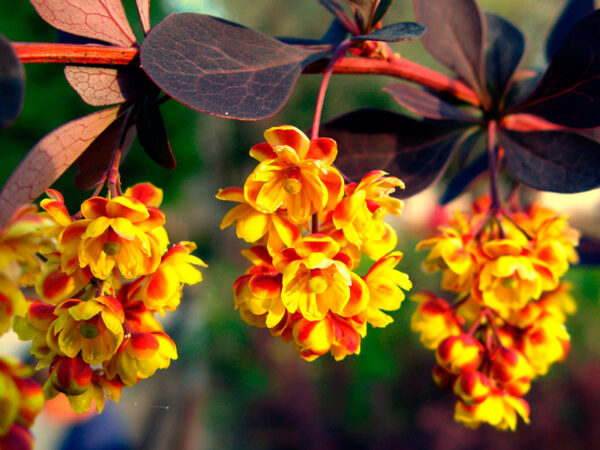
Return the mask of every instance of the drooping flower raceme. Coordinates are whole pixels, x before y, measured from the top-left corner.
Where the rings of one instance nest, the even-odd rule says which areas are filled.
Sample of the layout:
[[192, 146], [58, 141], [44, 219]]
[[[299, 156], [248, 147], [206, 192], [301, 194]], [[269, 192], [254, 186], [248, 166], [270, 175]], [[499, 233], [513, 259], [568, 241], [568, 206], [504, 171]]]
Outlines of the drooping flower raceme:
[[[48, 367], [49, 376], [43, 390], [48, 399], [64, 392], [75, 412], [86, 412], [94, 402], [100, 412], [106, 397], [118, 401], [123, 387], [134, 385], [141, 379], [152, 376], [157, 370], [167, 368], [178, 355], [176, 347], [155, 316], [176, 309], [181, 300], [183, 286], [195, 284], [203, 279], [197, 266], [206, 266], [202, 260], [192, 254], [196, 247], [192, 242], [180, 242], [168, 248], [168, 238], [164, 228], [165, 216], [159, 208], [163, 192], [149, 183], [141, 183], [126, 190], [122, 195], [103, 197], [95, 196], [83, 202], [80, 212], [71, 217], [59, 192], [48, 191], [49, 198], [41, 201], [43, 212], [23, 211], [17, 230], [10, 228], [3, 234], [14, 250], [17, 237], [30, 252], [19, 257], [2, 255], [2, 234], [0, 238], [0, 259], [4, 256], [12, 270], [0, 271], [0, 288], [8, 274], [16, 274], [12, 279], [15, 287], [5, 286], [3, 295], [10, 300], [5, 309], [7, 318], [0, 316], [0, 327], [14, 315], [13, 328], [21, 339], [32, 341], [31, 353], [39, 360], [38, 368]], [[40, 299], [24, 299], [16, 287], [26, 281], [35, 286]], [[35, 272], [35, 276], [23, 277], [23, 270]]]
[[[395, 268], [402, 258], [400, 251], [392, 252], [397, 242], [396, 232], [382, 220], [388, 214], [401, 214], [402, 201], [389, 196], [398, 188], [405, 187], [400, 180], [381, 171], [370, 172], [358, 183], [345, 184], [340, 173], [333, 165], [338, 150], [335, 141], [324, 137], [310, 141], [299, 129], [289, 126], [270, 128], [265, 133], [266, 142], [253, 146], [249, 154], [260, 162], [245, 182], [244, 188], [230, 187], [219, 191], [217, 198], [238, 203], [224, 217], [221, 228], [235, 225], [237, 236], [254, 245], [243, 253], [254, 265], [233, 283], [234, 303], [244, 321], [251, 325], [268, 328], [271, 334], [292, 342], [299, 355], [308, 361], [329, 352], [338, 360], [349, 354], [359, 353], [362, 338], [366, 336], [368, 323], [375, 327], [387, 326], [393, 319], [384, 312], [398, 309], [404, 299], [404, 291], [412, 288], [408, 276]], [[363, 254], [376, 261], [363, 277], [356, 273]]]
[[443, 388], [452, 390], [456, 396], [455, 419], [472, 429], [485, 422], [499, 429], [515, 429], [518, 417], [529, 423], [529, 406], [522, 397], [529, 391], [531, 382], [536, 376], [545, 374], [553, 363], [562, 360], [568, 351], [570, 338], [564, 324], [567, 315], [575, 312], [575, 304], [568, 292], [569, 287], [559, 279], [577, 259], [578, 232], [571, 228], [564, 217], [535, 204], [524, 211], [489, 211], [490, 201], [484, 198], [475, 202], [472, 215], [458, 213], [449, 227], [441, 227], [439, 235], [421, 242], [417, 248], [430, 251], [423, 265], [426, 272], [442, 271], [442, 289], [456, 293], [457, 297], [453, 304], [430, 293], [419, 293], [412, 298], [420, 303], [410, 323], [413, 331], [420, 333], [422, 343], [428, 348], [436, 351], [436, 365], [433, 372], [434, 381]]

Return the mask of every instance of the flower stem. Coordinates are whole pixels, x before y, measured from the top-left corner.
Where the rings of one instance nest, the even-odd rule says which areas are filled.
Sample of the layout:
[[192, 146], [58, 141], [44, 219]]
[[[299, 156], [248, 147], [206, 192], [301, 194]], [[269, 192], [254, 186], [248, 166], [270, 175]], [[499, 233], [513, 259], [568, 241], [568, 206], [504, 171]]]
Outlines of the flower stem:
[[338, 45], [334, 52], [325, 69], [317, 98], [311, 133], [311, 140], [318, 139], [320, 123], [324, 101], [328, 85], [336, 63], [342, 56], [351, 44], [353, 42], [347, 39]]

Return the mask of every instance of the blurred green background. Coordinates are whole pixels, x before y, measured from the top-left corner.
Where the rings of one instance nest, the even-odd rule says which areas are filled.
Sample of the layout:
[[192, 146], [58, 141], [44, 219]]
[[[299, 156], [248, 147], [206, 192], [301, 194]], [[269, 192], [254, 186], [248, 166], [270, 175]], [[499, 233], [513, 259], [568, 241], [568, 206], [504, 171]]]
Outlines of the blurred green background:
[[[415, 305], [408, 301], [393, 316], [396, 322], [384, 329], [370, 329], [359, 356], [351, 356], [338, 363], [327, 355], [310, 364], [299, 359], [288, 344], [271, 338], [267, 331], [247, 327], [233, 308], [231, 283], [248, 268], [238, 252], [246, 246], [231, 229], [220, 231], [218, 225], [229, 206], [213, 198], [219, 187], [242, 184], [253, 164], [247, 150], [262, 139], [263, 129], [280, 124], [292, 124], [304, 129], [309, 128], [320, 79], [318, 75], [302, 76], [287, 105], [274, 117], [258, 122], [230, 121], [198, 113], [176, 102], [167, 102], [162, 108], [178, 167], [173, 172], [157, 167], [136, 143], [121, 167], [124, 186], [148, 180], [164, 189], [167, 226], [172, 241], [193, 240], [200, 246], [196, 253], [209, 264], [203, 284], [187, 290], [180, 309], [165, 324], [178, 345], [179, 357], [169, 368], [125, 391], [121, 402], [108, 410], [117, 418], [131, 448], [293, 449], [298, 448], [336, 449], [367, 448], [521, 448], [532, 444], [546, 448], [600, 448], [600, 329], [597, 325], [600, 271], [595, 268], [576, 267], [567, 275], [574, 283], [580, 312], [567, 322], [572, 338], [572, 351], [565, 362], [554, 366], [548, 375], [535, 381], [526, 399], [531, 403], [531, 426], [520, 423], [516, 433], [502, 433], [485, 426], [474, 432], [453, 423], [453, 396], [438, 389], [430, 379], [434, 358], [409, 330], [409, 321]], [[66, 83], [61, 65], [42, 64], [26, 66], [27, 84], [24, 110], [13, 126], [0, 132], [3, 163], [0, 167], [0, 180], [5, 180], [27, 152], [44, 135], [64, 123], [94, 111]], [[154, 25], [171, 12], [191, 11], [218, 15], [274, 36], [320, 37], [332, 18], [315, 0], [153, 0], [151, 11]], [[527, 38], [527, 56], [521, 67], [543, 69], [545, 37], [566, 1], [480, 0], [482, 8], [504, 15], [518, 25]], [[433, 190], [408, 203], [402, 220], [396, 223], [400, 238], [399, 247], [406, 255], [399, 268], [412, 276], [414, 291], [438, 287], [440, 279], [422, 274], [419, 267], [424, 256], [413, 251], [415, 244], [433, 230], [430, 218], [437, 192]], [[356, 108], [372, 106], [401, 110], [381, 89], [391, 79], [379, 76], [334, 76], [327, 94], [323, 117], [325, 121]], [[10, 2], [0, 1], [0, 32], [13, 41], [55, 42], [57, 32], [38, 17], [28, 1]], [[67, 423], [43, 415], [34, 429], [41, 448], [59, 448]], [[394, 50], [411, 59], [442, 71], [418, 41], [393, 45]], [[592, 194], [572, 221], [592, 233], [598, 220], [597, 195]], [[90, 193], [74, 190], [72, 168], [53, 186], [63, 192], [72, 211]], [[385, 22], [413, 20], [412, 6], [409, 0], [396, 0]], [[100, 448], [91, 433], [73, 448]], [[124, 0], [132, 23], [137, 24], [133, 0]], [[103, 424], [107, 432], [117, 432], [114, 424]]]

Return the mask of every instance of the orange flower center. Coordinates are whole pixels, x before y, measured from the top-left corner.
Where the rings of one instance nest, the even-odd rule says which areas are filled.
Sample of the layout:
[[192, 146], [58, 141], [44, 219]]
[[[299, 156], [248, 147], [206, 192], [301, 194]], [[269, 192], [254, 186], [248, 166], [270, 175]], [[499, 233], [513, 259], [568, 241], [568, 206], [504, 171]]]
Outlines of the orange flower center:
[[79, 330], [81, 335], [85, 338], [88, 339], [93, 339], [97, 337], [99, 333], [99, 332], [98, 328], [94, 325], [90, 323], [85, 323], [83, 324], [82, 324]]
[[326, 280], [323, 276], [316, 276], [311, 278], [308, 284], [311, 291], [312, 292], [318, 294], [323, 293], [328, 288], [328, 284]]
[[517, 288], [518, 284], [518, 282], [515, 278], [509, 277], [511, 278], [506, 278], [502, 280], [502, 286], [507, 289], [513, 289]]
[[111, 241], [109, 241], [103, 244], [103, 251], [108, 255], [112, 256], [118, 254], [120, 251], [120, 244], [117, 242]]
[[302, 184], [301, 183], [298, 179], [294, 178], [289, 178], [283, 183], [283, 187], [286, 192], [291, 195], [298, 194], [302, 188]]

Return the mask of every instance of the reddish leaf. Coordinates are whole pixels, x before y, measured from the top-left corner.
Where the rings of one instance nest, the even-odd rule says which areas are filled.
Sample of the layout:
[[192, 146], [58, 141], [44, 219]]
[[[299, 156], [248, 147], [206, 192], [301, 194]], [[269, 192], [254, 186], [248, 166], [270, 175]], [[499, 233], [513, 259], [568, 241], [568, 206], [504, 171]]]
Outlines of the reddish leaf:
[[323, 125], [320, 134], [335, 139], [338, 144], [339, 154], [335, 163], [346, 176], [357, 181], [368, 172], [375, 169], [382, 169], [402, 179], [406, 185], [406, 189], [396, 193], [401, 197], [409, 197], [428, 187], [438, 176], [446, 165], [455, 143], [464, 129], [464, 125], [448, 121], [437, 121], [427, 122], [419, 121], [388, 111], [373, 109], [365, 109], [349, 113]]
[[121, 158], [122, 160], [130, 148], [136, 134], [136, 130], [134, 126], [130, 126], [123, 137], [123, 126], [128, 114], [122, 114], [113, 122], [96, 138], [76, 161], [78, 171], [74, 178], [74, 182], [77, 188], [83, 190], [89, 190], [94, 189], [101, 180], [109, 167], [114, 152], [119, 143], [121, 146]]
[[500, 139], [505, 151], [505, 160], [511, 174], [519, 181], [529, 186], [540, 190], [569, 193], [585, 191], [600, 186], [600, 143], [576, 133], [561, 131], [547, 131], [521, 132], [502, 129]]
[[559, 47], [566, 36], [576, 23], [580, 21], [583, 17], [594, 10], [594, 0], [569, 0], [562, 13], [558, 19], [548, 39], [546, 47], [546, 56], [548, 61], [552, 60], [553, 57]]
[[135, 44], [136, 40], [128, 21], [121, 0], [29, 0], [42, 18], [55, 28], [78, 35], [100, 40], [122, 46], [130, 46]]
[[174, 169], [176, 166], [176, 162], [172, 152], [163, 120], [160, 111], [158, 103], [158, 91], [145, 96], [142, 102], [139, 103], [136, 125], [138, 137], [141, 144], [146, 153], [159, 165], [168, 169]]
[[483, 63], [482, 48], [485, 31], [481, 12], [475, 0], [413, 0], [417, 20], [428, 28], [428, 32], [422, 37], [422, 42], [429, 52], [442, 64], [451, 69], [481, 96], [483, 75]]
[[85, 102], [94, 106], [105, 106], [120, 103], [138, 97], [152, 85], [142, 71], [138, 69], [122, 68], [117, 69], [105, 67], [79, 66], [65, 66], [65, 75], [68, 82], [78, 93]]
[[352, 40], [368, 40], [390, 42], [395, 42], [407, 40], [413, 40], [421, 37], [426, 30], [424, 26], [414, 22], [403, 22], [390, 25], [374, 31], [370, 33], [353, 37]]
[[326, 53], [305, 48], [290, 46], [268, 36], [224, 20], [200, 14], [186, 13], [170, 16], [150, 32], [142, 45], [141, 56], [142, 67], [154, 82], [170, 96], [195, 109], [222, 117], [246, 120], [256, 120], [271, 116], [285, 104], [303, 67]]
[[150, 31], [151, 27], [150, 16], [150, 0], [136, 0], [136, 4], [140, 21], [142, 25], [143, 30], [146, 34]]
[[0, 129], [9, 124], [19, 115], [23, 104], [24, 92], [24, 74], [23, 67], [18, 57], [15, 53], [10, 43], [4, 36], [0, 34]]
[[493, 104], [498, 106], [503, 99], [513, 75], [519, 64], [523, 55], [525, 47], [525, 43], [524, 38], [519, 29], [503, 18], [493, 13], [485, 13], [486, 25], [485, 75], [486, 84], [493, 101]]
[[405, 84], [396, 83], [387, 85], [384, 89], [402, 106], [422, 116], [433, 119], [440, 120], [457, 120], [476, 121], [476, 118], [466, 113], [452, 105], [446, 102], [434, 94]]
[[8, 179], [0, 193], [0, 226], [4, 226], [15, 208], [23, 204], [33, 201], [47, 189], [81, 154], [99, 134], [117, 118], [120, 111], [120, 107], [112, 107], [69, 122], [47, 135], [33, 147]]
[[522, 103], [512, 108], [511, 112], [526, 112], [536, 114], [552, 122], [565, 126], [575, 128], [589, 128], [600, 126], [600, 9], [588, 15], [575, 26], [563, 41], [537, 87]]

